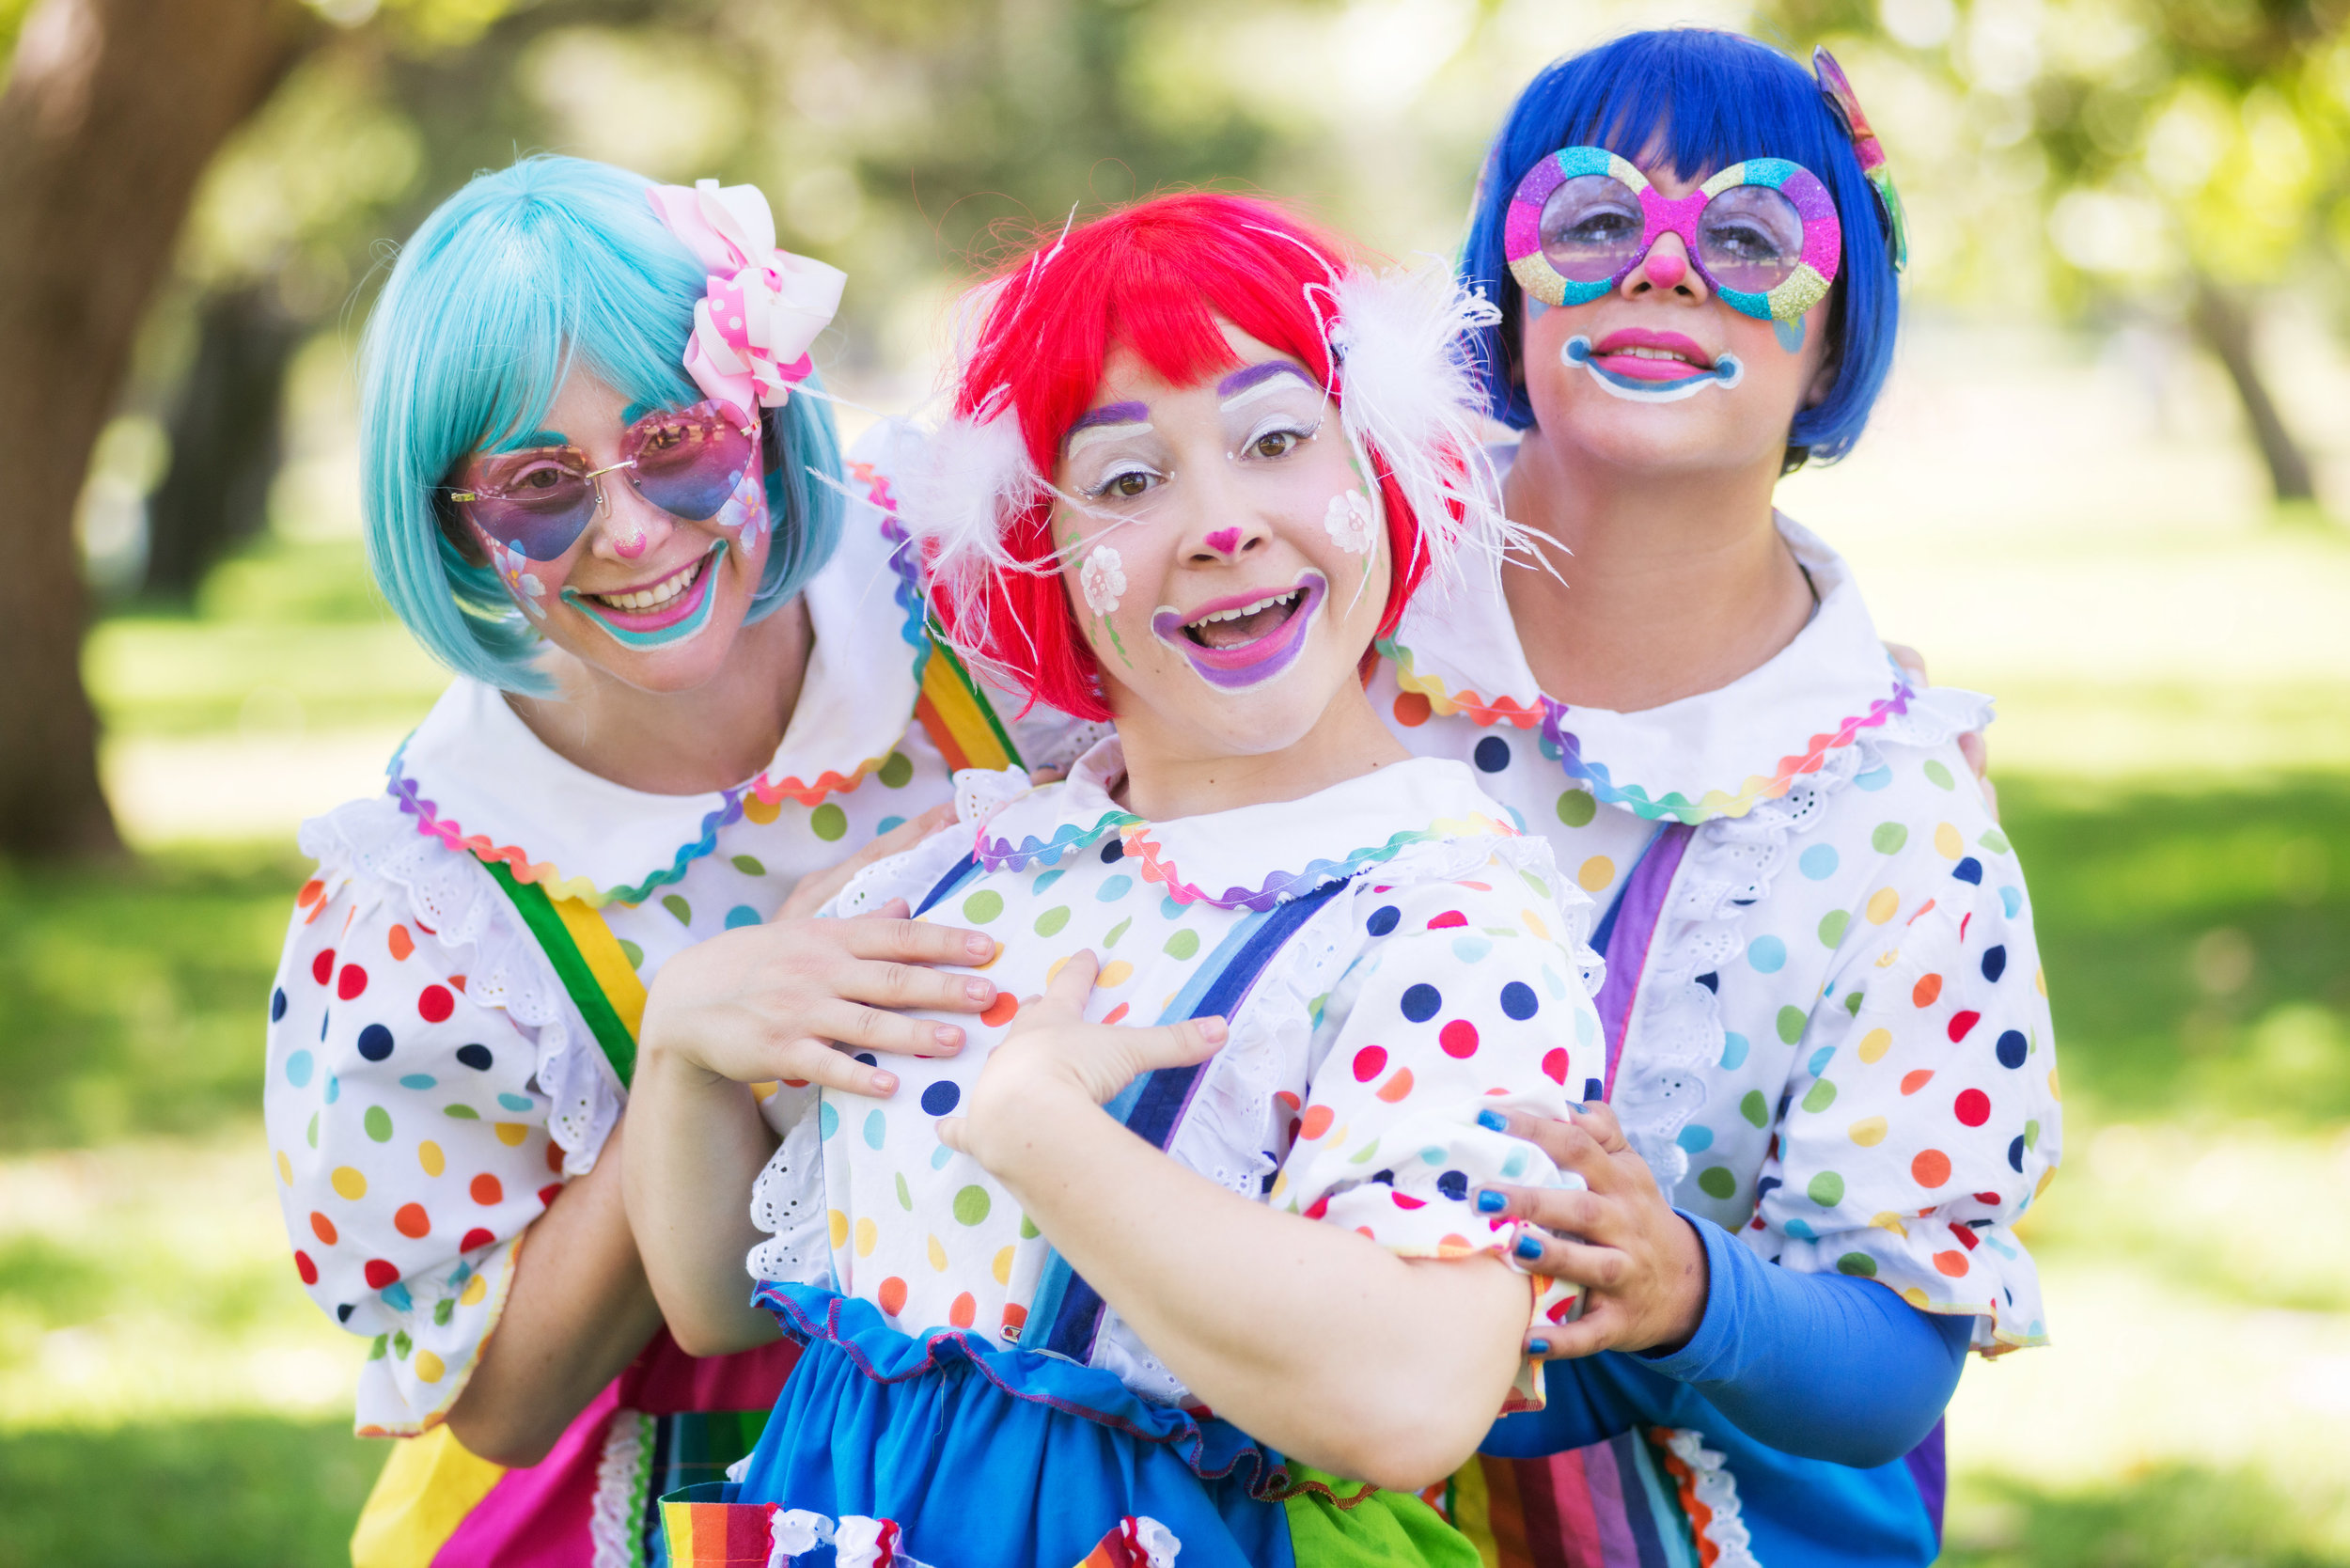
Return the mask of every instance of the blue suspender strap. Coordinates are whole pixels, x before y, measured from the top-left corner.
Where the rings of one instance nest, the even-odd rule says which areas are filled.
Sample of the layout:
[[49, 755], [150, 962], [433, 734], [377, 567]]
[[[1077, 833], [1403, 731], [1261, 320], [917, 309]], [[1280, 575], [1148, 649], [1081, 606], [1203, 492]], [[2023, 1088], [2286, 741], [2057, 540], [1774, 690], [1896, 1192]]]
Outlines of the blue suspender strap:
[[1611, 1098], [1637, 995], [1669, 891], [1694, 829], [1686, 824], [1672, 822], [1654, 832], [1621, 885], [1617, 897], [1594, 932], [1592, 946], [1608, 961], [1603, 987], [1594, 1001], [1606, 1040], [1606, 1077], [1595, 1092], [1586, 1084], [1586, 1098]]
[[[1160, 1015], [1160, 1025], [1208, 1016], [1232, 1016], [1274, 955], [1348, 883], [1344, 878], [1240, 921]], [[1028, 1322], [1044, 1327], [1042, 1338], [1023, 1342], [1083, 1362], [1089, 1359], [1104, 1311], [1103, 1299], [1055, 1250], [1047, 1255], [1029, 1310]], [[1205, 1064], [1154, 1071], [1128, 1086], [1104, 1107], [1134, 1133], [1164, 1151], [1168, 1146], [1189, 1105]]]

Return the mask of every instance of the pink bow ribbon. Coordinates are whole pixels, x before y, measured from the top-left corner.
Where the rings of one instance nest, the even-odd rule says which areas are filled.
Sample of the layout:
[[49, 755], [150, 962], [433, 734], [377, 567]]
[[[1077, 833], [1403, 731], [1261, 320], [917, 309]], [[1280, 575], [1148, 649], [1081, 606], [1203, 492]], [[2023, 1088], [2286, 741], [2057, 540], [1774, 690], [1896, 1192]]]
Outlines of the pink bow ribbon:
[[783, 406], [792, 386], [812, 372], [809, 346], [836, 315], [846, 277], [838, 268], [777, 248], [772, 214], [762, 193], [749, 184], [723, 188], [707, 178], [692, 187], [654, 185], [647, 193], [663, 223], [695, 254], [709, 274], [706, 295], [696, 306], [696, 328], [682, 358], [686, 370], [704, 394], [747, 411]]

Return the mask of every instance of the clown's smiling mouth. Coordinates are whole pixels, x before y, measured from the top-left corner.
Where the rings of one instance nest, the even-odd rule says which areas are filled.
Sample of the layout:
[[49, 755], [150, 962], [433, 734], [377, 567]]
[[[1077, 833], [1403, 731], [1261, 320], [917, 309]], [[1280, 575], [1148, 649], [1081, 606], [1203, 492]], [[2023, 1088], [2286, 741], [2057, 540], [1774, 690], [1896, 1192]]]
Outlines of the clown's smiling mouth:
[[1284, 594], [1264, 597], [1246, 604], [1205, 614], [1183, 625], [1183, 635], [1199, 647], [1214, 650], [1242, 649], [1277, 631], [1306, 603], [1308, 589], [1302, 585]]
[[1211, 685], [1228, 691], [1246, 689], [1278, 675], [1295, 662], [1328, 591], [1325, 578], [1310, 570], [1291, 589], [1270, 594], [1256, 590], [1214, 601], [1189, 614], [1163, 605], [1152, 615], [1152, 629], [1158, 639], [1183, 655], [1193, 670]]

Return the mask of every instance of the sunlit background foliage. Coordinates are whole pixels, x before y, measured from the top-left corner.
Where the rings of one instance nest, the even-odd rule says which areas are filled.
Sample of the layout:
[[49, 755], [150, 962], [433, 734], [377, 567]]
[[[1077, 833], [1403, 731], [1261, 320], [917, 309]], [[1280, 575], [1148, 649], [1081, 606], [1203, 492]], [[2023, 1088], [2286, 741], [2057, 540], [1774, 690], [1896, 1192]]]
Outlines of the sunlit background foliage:
[[[0, 874], [0, 1564], [331, 1563], [382, 1452], [342, 1435], [356, 1351], [294, 1289], [258, 1125], [261, 1005], [299, 864], [293, 823], [364, 791], [442, 681], [379, 605], [359, 564], [350, 350], [395, 243], [467, 174], [544, 149], [619, 161], [655, 178], [758, 182], [791, 244], [850, 271], [842, 318], [816, 351], [853, 426], [930, 394], [954, 287], [1010, 232], [1177, 184], [1277, 193], [1390, 256], [1450, 255], [1492, 126], [1541, 62], [1628, 27], [1697, 22], [1839, 51], [1888, 149], [1913, 220], [1907, 341], [1877, 426], [1847, 464], [1789, 481], [1781, 502], [1854, 557], [1887, 633], [1922, 646], [1940, 678], [2001, 697], [1992, 745], [2008, 829], [2029, 864], [2065, 1062], [2067, 1169], [2025, 1231], [2046, 1273], [2055, 1346], [1971, 1370], [1951, 1414], [1951, 1560], [1972, 1564], [2350, 1563], [2350, 555], [2341, 516], [2350, 510], [2350, 39], [2342, 0], [316, 0], [299, 62], [210, 165], [74, 522], [102, 608], [80, 665], [103, 715], [106, 790], [133, 859]], [[0, 51], [31, 8], [0, 0]]]

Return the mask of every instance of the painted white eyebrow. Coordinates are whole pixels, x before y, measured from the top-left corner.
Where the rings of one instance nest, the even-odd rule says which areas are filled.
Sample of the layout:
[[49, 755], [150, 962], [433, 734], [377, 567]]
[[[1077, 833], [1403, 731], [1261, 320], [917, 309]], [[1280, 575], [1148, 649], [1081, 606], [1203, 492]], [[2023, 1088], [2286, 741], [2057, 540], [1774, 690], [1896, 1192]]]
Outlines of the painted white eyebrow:
[[1296, 386], [1317, 393], [1321, 391], [1303, 369], [1286, 361], [1270, 361], [1236, 374], [1252, 376], [1250, 383], [1219, 401], [1220, 412], [1243, 406], [1277, 391], [1289, 389], [1288, 384], [1293, 381]]
[[1068, 439], [1064, 458], [1073, 459], [1088, 446], [1104, 441], [1119, 439], [1152, 431], [1154, 428], [1148, 419], [1089, 425], [1078, 431]]

